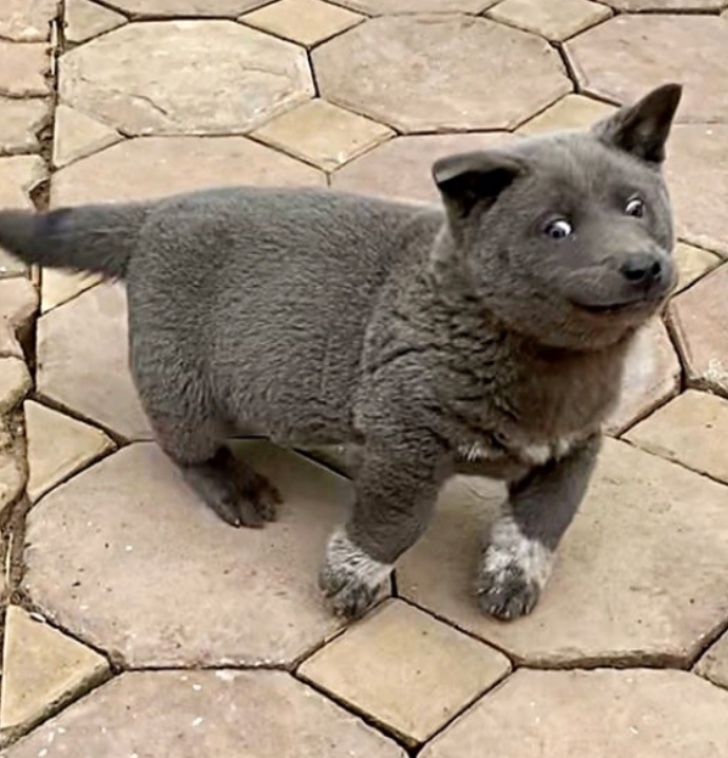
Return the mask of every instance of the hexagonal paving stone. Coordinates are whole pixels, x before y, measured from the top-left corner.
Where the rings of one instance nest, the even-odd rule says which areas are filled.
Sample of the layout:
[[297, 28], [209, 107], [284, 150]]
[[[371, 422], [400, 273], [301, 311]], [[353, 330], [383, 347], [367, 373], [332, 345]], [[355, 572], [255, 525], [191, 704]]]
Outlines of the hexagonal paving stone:
[[483, 525], [501, 501], [503, 489], [483, 479], [455, 479], [444, 492], [436, 520], [423, 539], [399, 564], [397, 579], [400, 594], [466, 630], [514, 654], [517, 659], [533, 665], [575, 665], [605, 661], [636, 662], [668, 660], [685, 664], [699, 649], [704, 639], [728, 619], [728, 487], [618, 441], [607, 440], [588, 497], [563, 541], [554, 575], [532, 616], [510, 623], [499, 623], [481, 615], [471, 589], [480, 554]]
[[268, 119], [313, 96], [314, 90], [305, 50], [250, 28], [228, 21], [171, 21], [128, 24], [67, 53], [59, 60], [59, 92], [62, 101], [129, 134], [228, 134], [249, 131]]
[[440, 157], [456, 153], [502, 146], [515, 138], [510, 133], [500, 133], [437, 135], [398, 137], [374, 149], [335, 172], [330, 179], [334, 189], [393, 198], [431, 203], [440, 201], [440, 196], [432, 178], [432, 164]]
[[678, 243], [674, 252], [674, 258], [678, 269], [679, 279], [676, 294], [687, 288], [719, 265], [721, 260], [716, 254], [684, 243]]
[[606, 430], [611, 434], [620, 434], [637, 421], [643, 418], [678, 392], [680, 388], [681, 370], [680, 363], [665, 326], [661, 319], [655, 317], [636, 337], [627, 359], [622, 384], [620, 402], [607, 421]]
[[312, 59], [322, 97], [408, 132], [439, 131], [449, 129], [506, 129], [515, 127], [572, 89], [557, 53], [541, 38], [480, 18], [447, 15], [379, 16], [314, 49]]
[[564, 130], [581, 129], [588, 129], [600, 120], [614, 112], [617, 108], [601, 101], [579, 95], [571, 95], [566, 96], [545, 111], [529, 121], [518, 129], [519, 133], [529, 136]]
[[728, 285], [728, 265], [722, 265], [687, 291], [674, 298], [669, 309], [670, 322], [678, 344], [687, 375], [688, 383], [692, 386], [728, 396], [728, 335], [724, 327], [728, 320], [728, 301], [725, 296]]
[[135, 17], [220, 17], [235, 18], [241, 14], [272, 2], [272, 0], [108, 0], [108, 4], [117, 8]]
[[537, 0], [507, 0], [498, 4], [487, 14], [491, 18], [543, 36], [550, 40], [561, 41], [578, 33], [602, 21], [611, 15], [609, 9], [603, 5], [587, 0], [551, 0], [547, 3]]
[[309, 658], [299, 669], [298, 674], [387, 727], [413, 745], [428, 739], [461, 710], [510, 671], [510, 663], [505, 656], [407, 604], [393, 601], [382, 606], [361, 623], [349, 630]]
[[728, 633], [726, 633], [708, 650], [698, 663], [695, 669], [697, 673], [709, 679], [716, 684], [728, 689]]
[[626, 439], [648, 451], [665, 458], [679, 462], [692, 469], [728, 484], [728, 447], [725, 442], [728, 437], [728, 400], [705, 393], [688, 390], [634, 428], [626, 435]]
[[4, 0], [0, 8], [0, 37], [21, 42], [36, 42], [48, 39], [50, 35], [50, 24], [57, 12], [57, 0]]
[[404, 14], [429, 13], [435, 14], [442, 13], [460, 13], [479, 14], [495, 4], [501, 0], [336, 0], [337, 4], [371, 15]]
[[153, 444], [145, 443], [121, 450], [45, 496], [28, 516], [25, 584], [32, 598], [58, 623], [105, 650], [113, 651], [132, 666], [208, 666], [291, 663], [341, 627], [317, 588], [317, 573], [328, 533], [345, 515], [344, 506], [352, 497], [346, 481], [312, 462], [268, 445], [242, 445], [244, 458], [274, 481], [285, 498], [278, 522], [260, 530], [230, 528], [205, 507], [184, 482], [180, 473]]
[[34, 151], [39, 149], [37, 134], [50, 120], [50, 102], [46, 99], [16, 99], [0, 97], [0, 154], [9, 154]]
[[58, 758], [62, 756], [115, 756], [168, 756], [178, 758], [224, 756], [254, 756], [258, 758], [300, 758], [303, 754], [320, 758], [405, 758], [404, 752], [394, 744], [323, 697], [282, 672], [221, 670], [202, 672], [159, 672], [127, 673], [103, 686], [7, 750], [7, 758]]
[[488, 695], [422, 752], [422, 758], [480, 758], [484, 755], [500, 755], [517, 758], [611, 758], [616, 755], [646, 758], [727, 758], [728, 752], [724, 718], [728, 706], [728, 694], [686, 672], [641, 670], [631, 671], [600, 670], [565, 672], [519, 671], [496, 691]]
[[[728, 26], [718, 16], [650, 15], [620, 15], [581, 35], [566, 44], [566, 51], [584, 91], [623, 103], [633, 101], [644, 95], [650, 88], [667, 81], [682, 82], [685, 87], [683, 100], [677, 115], [677, 121], [711, 122], [728, 120], [728, 92], [724, 85], [728, 75], [728, 60], [723, 52], [728, 44]], [[700, 40], [700, 56], [695, 55], [695, 40]]]
[[80, 43], [125, 24], [127, 20], [124, 16], [118, 13], [89, 0], [65, 0], [64, 7], [64, 32], [67, 42]]
[[216, 138], [174, 137], [136, 139], [122, 142], [64, 168], [54, 175], [51, 186], [51, 202], [54, 206], [79, 204], [98, 201], [124, 201], [141, 200], [215, 186], [248, 184], [282, 186], [325, 186], [326, 180], [322, 172], [243, 137]]
[[678, 11], [682, 10], [709, 11], [719, 10], [726, 6], [725, 0], [607, 0], [608, 4], [616, 9], [624, 11]]
[[38, 355], [37, 389], [41, 396], [94, 421], [128, 439], [147, 439], [151, 437], [151, 431], [134, 386], [128, 367], [127, 313], [125, 292], [121, 285], [98, 285], [65, 305], [42, 316], [38, 322]]
[[686, 241], [728, 257], [728, 219], [724, 213], [715, 213], [715, 203], [728, 196], [728, 125], [716, 124], [679, 124], [673, 128], [667, 149], [668, 155], [665, 172], [675, 212], [677, 234]]
[[34, 619], [22, 608], [10, 604], [6, 613], [3, 658], [2, 697], [0, 704], [0, 728], [4, 729], [32, 724], [101, 681], [109, 672], [108, 662], [101, 656], [78, 642], [39, 620]]
[[14, 43], [0, 38], [0, 59], [2, 63], [0, 70], [0, 95], [15, 97], [23, 97], [47, 95], [51, 93], [51, 87], [48, 75], [50, 71], [48, 50], [46, 43]]

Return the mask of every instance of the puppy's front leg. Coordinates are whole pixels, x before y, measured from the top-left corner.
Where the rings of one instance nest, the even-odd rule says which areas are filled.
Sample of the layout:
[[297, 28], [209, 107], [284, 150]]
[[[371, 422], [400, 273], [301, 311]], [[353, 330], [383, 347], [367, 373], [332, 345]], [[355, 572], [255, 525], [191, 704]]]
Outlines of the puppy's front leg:
[[480, 607], [488, 614], [504, 620], [509, 620], [531, 613], [550, 576], [558, 544], [573, 518], [586, 492], [600, 446], [600, 437], [592, 437], [565, 457], [532, 470], [524, 477], [509, 484], [509, 499], [503, 514], [493, 525], [480, 569], [477, 585]]
[[336, 613], [353, 618], [361, 616], [374, 602], [379, 591], [391, 573], [397, 558], [414, 544], [428, 525], [439, 490], [450, 464], [435, 444], [420, 443], [418, 449], [394, 450], [390, 447], [366, 447], [355, 482], [356, 499], [351, 517], [347, 524], [334, 532], [329, 541], [319, 581], [322, 590], [332, 601]]

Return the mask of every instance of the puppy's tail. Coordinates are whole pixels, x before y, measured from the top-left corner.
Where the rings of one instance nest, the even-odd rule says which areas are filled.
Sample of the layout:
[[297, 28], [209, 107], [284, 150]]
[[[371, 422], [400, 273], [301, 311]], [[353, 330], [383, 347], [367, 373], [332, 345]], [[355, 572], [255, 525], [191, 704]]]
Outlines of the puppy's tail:
[[111, 278], [123, 279], [141, 228], [152, 206], [148, 203], [132, 204], [102, 204], [60, 209], [41, 213], [25, 210], [0, 210], [0, 246], [25, 263], [47, 267], [99, 273]]

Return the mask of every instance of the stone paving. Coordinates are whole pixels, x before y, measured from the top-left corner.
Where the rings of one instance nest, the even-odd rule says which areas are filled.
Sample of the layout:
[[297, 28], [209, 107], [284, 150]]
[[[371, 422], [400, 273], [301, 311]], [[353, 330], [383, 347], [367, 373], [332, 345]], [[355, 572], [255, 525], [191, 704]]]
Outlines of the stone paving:
[[678, 79], [687, 85], [666, 168], [677, 217], [680, 285], [663, 319], [654, 319], [635, 346], [593, 487], [563, 546], [552, 583], [533, 616], [505, 626], [480, 616], [467, 590], [482, 531], [503, 497], [502, 486], [485, 480], [453, 480], [443, 492], [434, 526], [399, 566], [390, 594], [364, 620], [345, 629], [320, 599], [314, 580], [324, 541], [352, 494], [340, 450], [289, 452], [257, 440], [238, 443], [286, 496], [280, 522], [261, 531], [235, 531], [219, 522], [194, 498], [153, 442], [126, 368], [124, 289], [89, 276], [27, 270], [0, 251], [0, 514], [4, 632], [0, 702], [0, 755], [10, 758], [85, 756], [96, 758], [360, 756], [559, 758], [728, 758], [728, 254], [728, 0], [103, 0], [3, 0], [0, 4], [0, 206], [37, 207], [148, 197], [223, 183], [334, 187], [427, 202], [437, 199], [428, 169], [437, 155], [498, 144], [556, 128], [585, 126], [659, 82]]

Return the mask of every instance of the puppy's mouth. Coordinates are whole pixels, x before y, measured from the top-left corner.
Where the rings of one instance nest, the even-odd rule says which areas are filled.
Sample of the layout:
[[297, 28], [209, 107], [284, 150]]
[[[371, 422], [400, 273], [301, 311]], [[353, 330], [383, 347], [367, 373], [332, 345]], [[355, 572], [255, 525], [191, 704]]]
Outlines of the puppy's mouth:
[[635, 297], [630, 299], [601, 302], [591, 302], [571, 299], [571, 303], [580, 310], [595, 316], [607, 317], [612, 316], [624, 316], [636, 314], [647, 311], [653, 311], [665, 301], [666, 293], [662, 292], [647, 296]]

